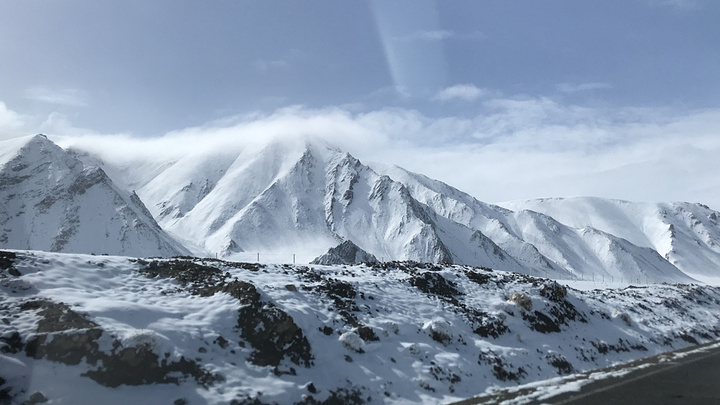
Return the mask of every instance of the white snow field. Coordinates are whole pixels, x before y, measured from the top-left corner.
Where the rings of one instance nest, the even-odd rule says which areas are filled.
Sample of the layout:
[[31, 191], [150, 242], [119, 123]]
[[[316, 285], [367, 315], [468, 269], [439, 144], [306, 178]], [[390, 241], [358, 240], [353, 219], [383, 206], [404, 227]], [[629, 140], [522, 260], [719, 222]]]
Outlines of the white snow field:
[[720, 288], [686, 284], [664, 284], [584, 291], [567, 288], [553, 281], [514, 273], [457, 265], [439, 265], [405, 262], [344, 266], [267, 265], [192, 258], [150, 259], [17, 250], [0, 252], [0, 401], [11, 403], [45, 399], [52, 404], [336, 404], [398, 404], [450, 402], [505, 387], [574, 374], [720, 338]]

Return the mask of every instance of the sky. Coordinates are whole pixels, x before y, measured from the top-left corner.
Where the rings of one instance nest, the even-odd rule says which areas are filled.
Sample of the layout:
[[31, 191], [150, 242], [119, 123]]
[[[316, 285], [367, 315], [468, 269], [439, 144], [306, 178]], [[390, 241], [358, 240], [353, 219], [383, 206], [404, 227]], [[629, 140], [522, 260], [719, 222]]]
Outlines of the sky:
[[84, 1], [0, 0], [0, 139], [38, 133], [69, 137], [93, 135], [97, 139], [129, 139], [135, 142], [178, 136], [185, 143], [201, 145], [219, 137], [261, 139], [276, 133], [323, 136], [364, 160], [396, 164], [451, 184], [487, 202], [555, 196], [587, 195], [642, 201], [698, 201], [720, 210], [720, 96], [720, 2], [714, 0], [492, 1], [249, 1]]

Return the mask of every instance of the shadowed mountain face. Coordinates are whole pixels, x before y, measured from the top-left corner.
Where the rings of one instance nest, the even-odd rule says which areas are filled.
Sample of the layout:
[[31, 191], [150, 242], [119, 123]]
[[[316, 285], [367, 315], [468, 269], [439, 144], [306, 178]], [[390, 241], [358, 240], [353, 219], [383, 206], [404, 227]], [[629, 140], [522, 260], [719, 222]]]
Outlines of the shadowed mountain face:
[[85, 165], [42, 135], [1, 142], [0, 170], [0, 246], [7, 248], [44, 250], [48, 251], [145, 256], [169, 256], [187, 253], [186, 249], [165, 233], [155, 221], [136, 194], [120, 190], [101, 168]]
[[361, 249], [351, 241], [345, 241], [335, 247], [330, 248], [327, 252], [313, 260], [310, 264], [329, 265], [335, 265], [340, 264], [351, 265], [365, 263], [370, 263], [374, 264], [378, 262], [377, 258]]
[[[229, 147], [221, 151], [206, 149], [173, 158], [140, 154], [126, 158], [124, 166], [102, 156], [112, 156], [113, 151], [84, 150], [81, 144], [76, 144], [70, 155], [42, 136], [26, 141], [27, 151], [20, 152], [16, 141], [6, 142], [2, 154], [3, 191], [6, 197], [20, 195], [13, 184], [30, 181], [35, 190], [14, 201], [27, 205], [32, 195], [34, 211], [12, 208], [25, 217], [10, 229], [26, 229], [26, 224], [37, 223], [58, 195], [65, 202], [89, 201], [94, 209], [76, 208], [79, 214], [114, 206], [112, 213], [102, 214], [102, 219], [73, 216], [73, 207], [60, 209], [46, 218], [67, 218], [50, 226], [56, 234], [51, 240], [25, 238], [21, 244], [7, 235], [6, 247], [102, 252], [97, 240], [115, 241], [113, 253], [129, 254], [130, 246], [155, 246], [157, 254], [173, 254], [183, 250], [163, 230], [195, 255], [247, 260], [243, 252], [281, 253], [297, 253], [309, 260], [346, 241], [382, 261], [397, 260], [481, 266], [561, 279], [589, 278], [685, 282], [693, 281], [686, 273], [711, 275], [720, 273], [718, 214], [700, 206], [658, 205], [658, 210], [641, 210], [633, 217], [610, 210], [597, 210], [592, 221], [575, 220], [572, 209], [544, 213], [540, 204], [518, 205], [506, 208], [484, 203], [441, 182], [396, 167], [368, 166], [349, 154], [323, 142], [309, 139], [273, 140], [261, 145]], [[102, 223], [107, 228], [87, 228], [88, 235], [95, 232], [102, 236], [71, 239], [84, 227]], [[37, 179], [51, 177], [63, 172], [60, 183], [53, 179], [44, 184]], [[117, 184], [136, 189], [138, 194], [121, 189]], [[39, 229], [52, 219], [43, 219]], [[45, 148], [46, 152], [29, 151]]]

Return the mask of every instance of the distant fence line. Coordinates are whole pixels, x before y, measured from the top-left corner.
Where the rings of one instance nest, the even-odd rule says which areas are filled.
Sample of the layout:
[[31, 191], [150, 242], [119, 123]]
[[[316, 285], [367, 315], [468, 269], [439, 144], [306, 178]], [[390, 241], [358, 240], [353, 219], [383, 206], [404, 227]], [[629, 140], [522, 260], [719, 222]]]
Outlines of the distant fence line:
[[[282, 253], [246, 252], [240, 252], [224, 257], [216, 255], [216, 258], [238, 262], [262, 263], [277, 264], [309, 264], [316, 256], [304, 254], [288, 253], [280, 252]], [[542, 277], [556, 280], [557, 281], [579, 281], [597, 283], [649, 284], [656, 284], [660, 282], [651, 281], [646, 277], [624, 278], [605, 275], [594, 275], [596, 274], [586, 275], [581, 274], [574, 278], [555, 278], [547, 273], [543, 275], [536, 275], [536, 277]]]
[[274, 253], [252, 252], [239, 252], [241, 253], [236, 253], [226, 256], [220, 256], [216, 255], [215, 257], [220, 259], [241, 262], [262, 263], [285, 264], [306, 264], [313, 260], [315, 256], [291, 253]]
[[654, 284], [661, 283], [656, 281], [652, 281], [646, 277], [618, 277], [602, 275], [597, 275], [593, 274], [589, 275], [583, 275], [581, 274], [579, 278], [569, 279], [558, 279], [558, 281], [580, 281], [596, 283], [619, 283], [630, 284], [634, 283], [641, 284]]

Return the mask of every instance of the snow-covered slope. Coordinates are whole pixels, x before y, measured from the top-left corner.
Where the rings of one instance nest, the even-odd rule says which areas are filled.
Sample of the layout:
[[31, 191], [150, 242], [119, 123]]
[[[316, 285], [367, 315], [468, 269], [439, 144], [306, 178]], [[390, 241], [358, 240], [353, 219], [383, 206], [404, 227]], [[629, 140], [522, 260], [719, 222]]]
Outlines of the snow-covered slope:
[[429, 207], [440, 216], [478, 230], [490, 238], [527, 268], [535, 270], [535, 274], [556, 278], [607, 279], [634, 281], [664, 281], [687, 282], [693, 280], [651, 249], [637, 246], [610, 233], [591, 227], [587, 224], [568, 226], [554, 217], [523, 209], [521, 205], [514, 211], [481, 202], [470, 196], [443, 183], [395, 166], [381, 166], [383, 172], [405, 184], [415, 198]]
[[567, 225], [579, 228], [592, 227], [614, 235], [639, 246], [651, 248], [674, 265], [693, 277], [720, 277], [720, 225], [717, 220], [720, 214], [701, 204], [681, 203], [644, 203], [584, 197], [586, 198], [552, 198], [524, 201], [509, 202], [501, 204], [510, 209], [517, 210], [526, 209], [544, 213]]
[[162, 227], [196, 254], [247, 260], [259, 252], [265, 257], [280, 255], [288, 260], [294, 252], [306, 262], [345, 241], [349, 241], [381, 260], [412, 260], [424, 262], [468, 264], [563, 279], [623, 279], [627, 281], [693, 281], [672, 264], [642, 245], [622, 240], [611, 232], [586, 226], [570, 227], [550, 217], [527, 211], [515, 211], [484, 203], [441, 182], [395, 167], [363, 164], [350, 155], [310, 136], [240, 146], [226, 145], [221, 149], [204, 148], [181, 155], [171, 154], [156, 156], [149, 163], [147, 155], [129, 153], [120, 164], [114, 159], [103, 159], [113, 153], [96, 147], [84, 149], [82, 142], [74, 142], [73, 150], [86, 161], [104, 167], [119, 184], [132, 185]]
[[445, 403], [479, 394], [493, 387], [505, 387], [595, 369], [720, 338], [720, 291], [717, 287], [667, 284], [611, 290], [578, 291], [548, 280], [478, 268], [397, 262], [356, 266], [317, 266], [263, 265], [203, 259], [172, 259], [142, 260], [123, 257], [0, 250], [0, 399], [16, 404], [34, 398], [32, 403], [111, 404], [375, 404]]
[[[132, 167], [148, 167], [142, 163], [124, 165], [121, 171], [108, 166], [108, 173], [117, 173], [119, 183], [136, 185], [140, 196], [163, 228], [182, 241], [197, 255], [243, 258], [242, 252], [261, 252], [265, 256], [280, 252], [300, 252], [309, 260], [346, 240], [350, 240], [362, 249], [382, 260], [412, 260], [425, 262], [474, 264], [519, 271], [526, 269], [481, 232], [437, 215], [412, 197], [405, 186], [389, 177], [379, 174], [350, 155], [322, 142], [305, 139], [295, 139], [248, 146], [234, 150], [228, 148], [221, 153], [203, 151], [156, 162], [152, 165], [153, 177], [148, 177], [146, 171], [133, 176]], [[103, 164], [102, 156], [92, 156], [79, 152], [87, 160]], [[82, 151], [82, 146], [75, 145], [75, 150]]]
[[169, 256], [187, 253], [186, 249], [175, 241], [160, 228], [138, 197], [115, 186], [102, 169], [86, 165], [42, 135], [31, 136], [0, 142], [0, 248], [37, 249], [50, 251], [147, 256]]

